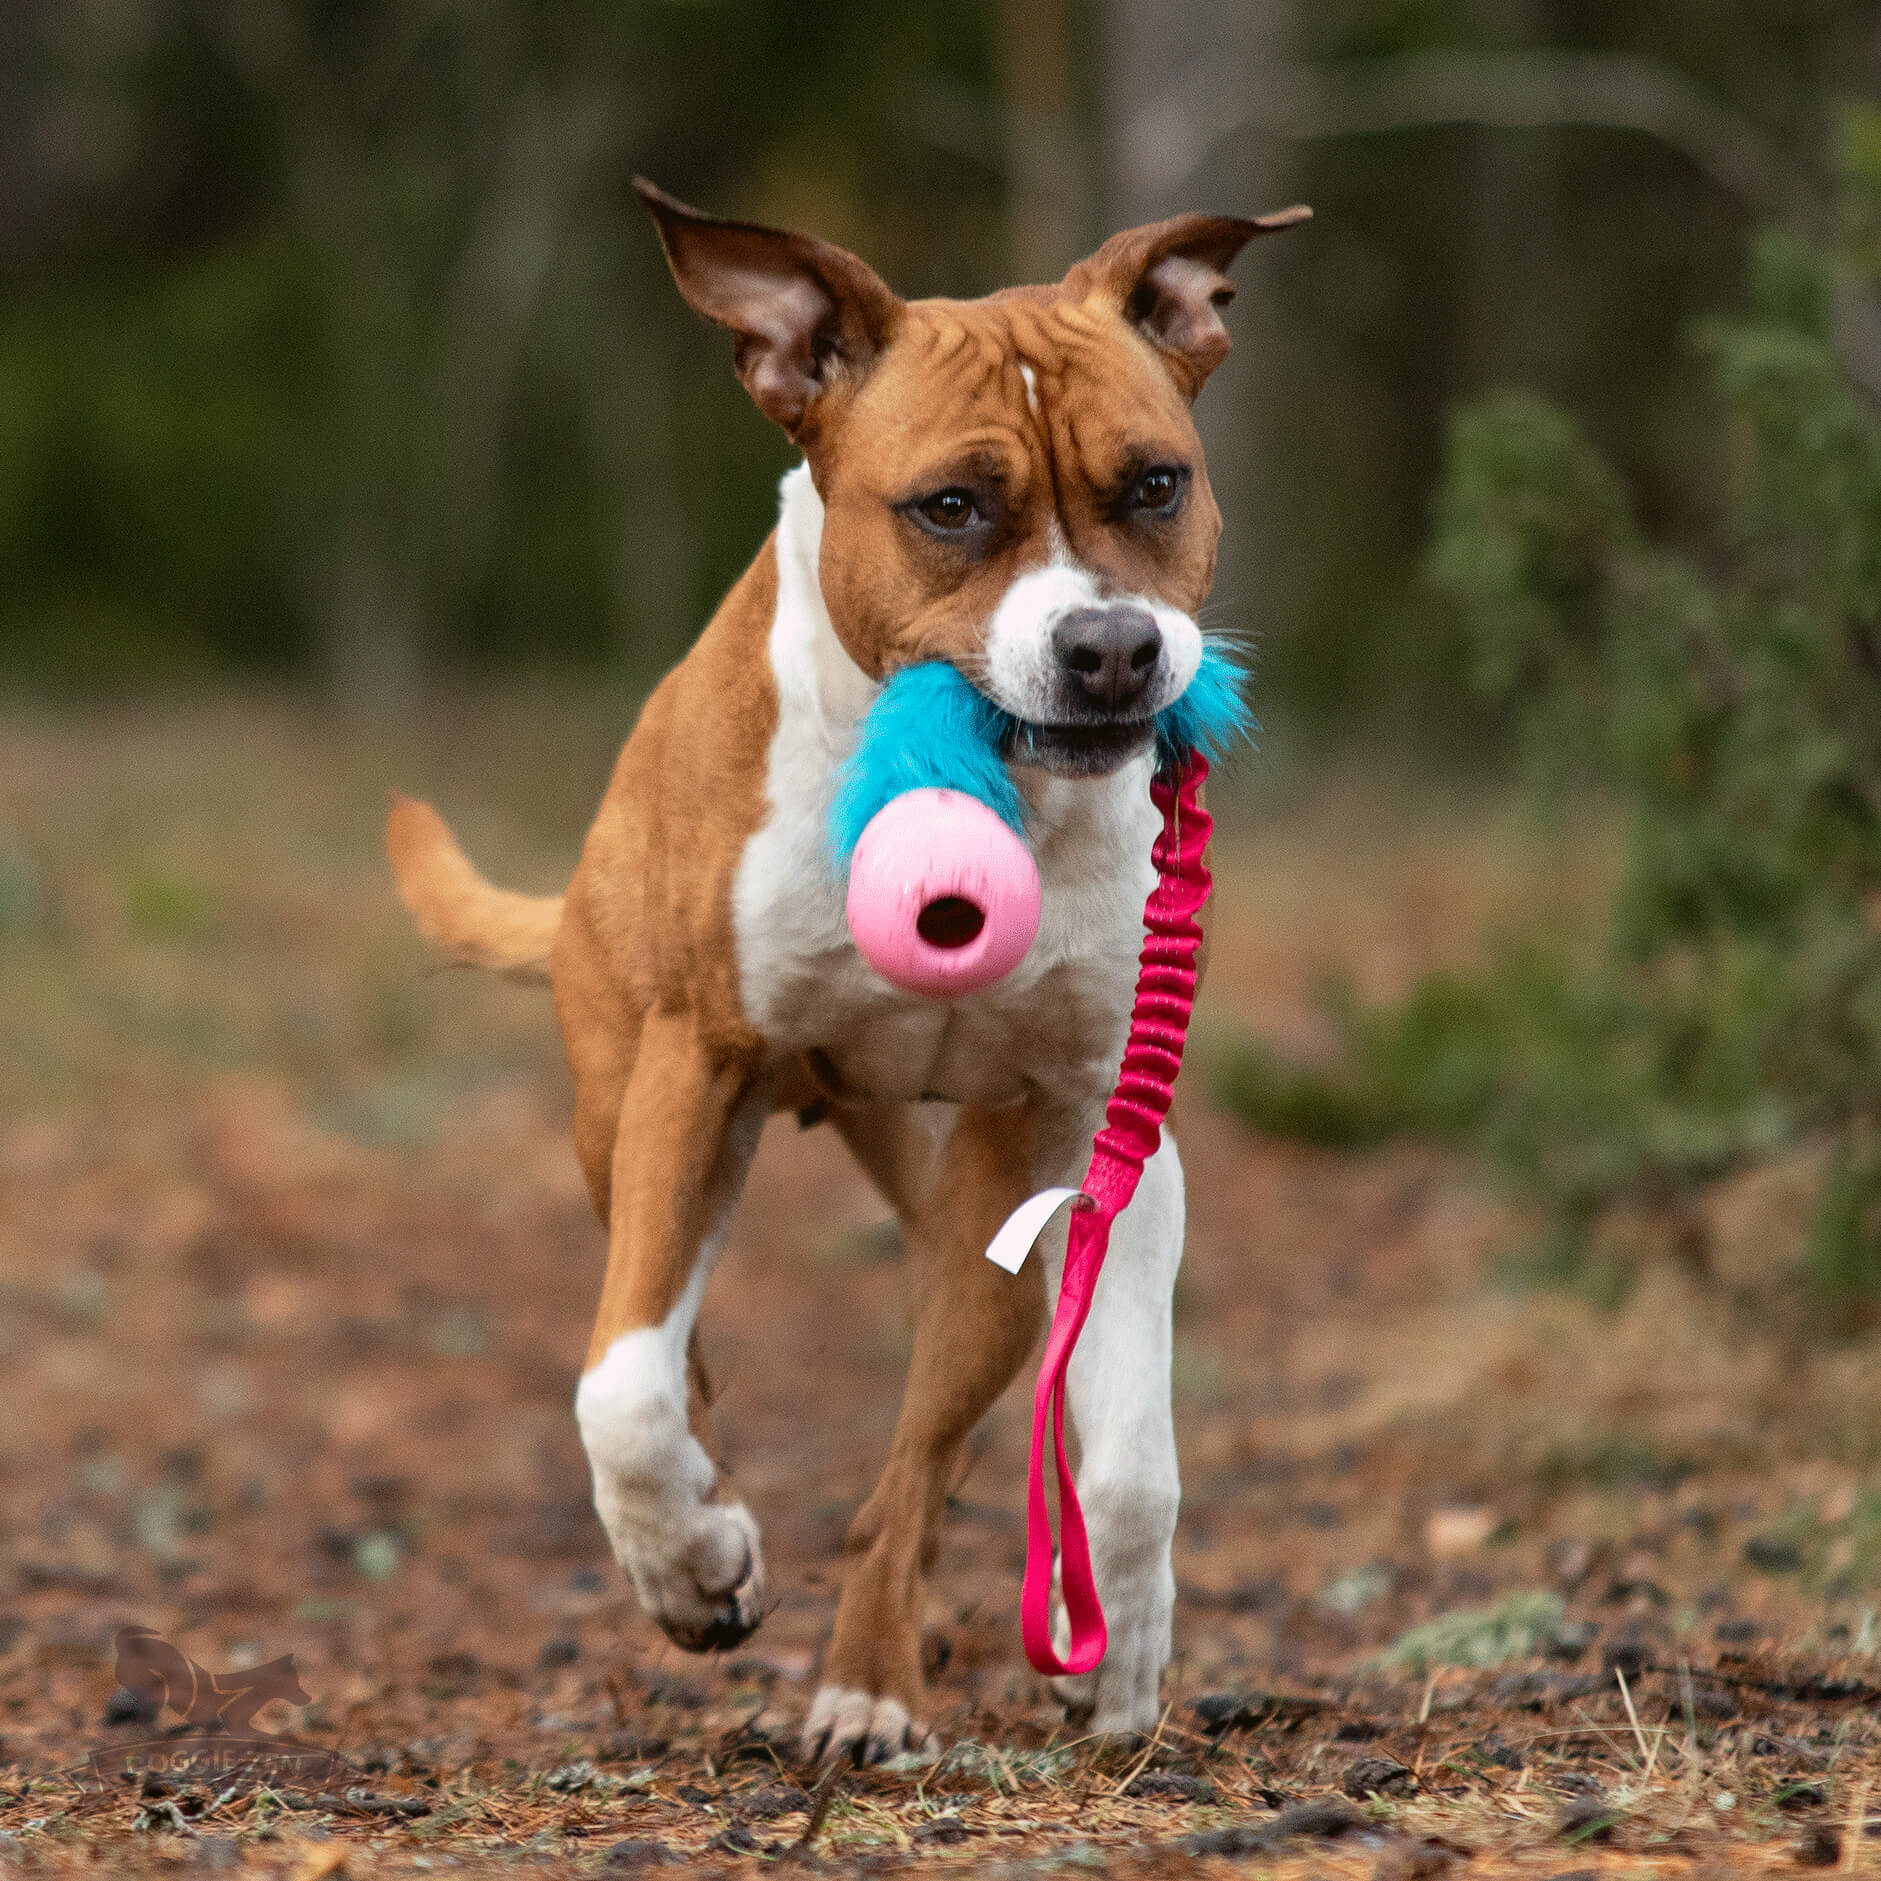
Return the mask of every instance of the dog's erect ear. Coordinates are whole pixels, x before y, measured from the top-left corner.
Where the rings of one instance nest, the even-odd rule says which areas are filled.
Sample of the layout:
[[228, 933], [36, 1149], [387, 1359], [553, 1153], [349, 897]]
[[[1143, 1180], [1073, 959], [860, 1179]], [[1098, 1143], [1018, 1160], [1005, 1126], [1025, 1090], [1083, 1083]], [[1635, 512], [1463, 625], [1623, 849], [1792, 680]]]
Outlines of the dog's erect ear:
[[1297, 206], [1253, 219], [1194, 213], [1120, 232], [1068, 273], [1063, 286], [1076, 298], [1106, 297], [1157, 347], [1190, 401], [1228, 352], [1232, 341], [1219, 312], [1236, 292], [1225, 271], [1251, 238], [1291, 227], [1311, 217], [1310, 208]]
[[868, 266], [846, 250], [809, 236], [707, 216], [675, 200], [644, 179], [635, 178], [635, 189], [655, 222], [678, 288], [694, 310], [733, 330], [737, 372], [759, 409], [794, 436], [799, 432], [816, 396], [837, 376], [859, 376], [888, 339], [903, 304]]

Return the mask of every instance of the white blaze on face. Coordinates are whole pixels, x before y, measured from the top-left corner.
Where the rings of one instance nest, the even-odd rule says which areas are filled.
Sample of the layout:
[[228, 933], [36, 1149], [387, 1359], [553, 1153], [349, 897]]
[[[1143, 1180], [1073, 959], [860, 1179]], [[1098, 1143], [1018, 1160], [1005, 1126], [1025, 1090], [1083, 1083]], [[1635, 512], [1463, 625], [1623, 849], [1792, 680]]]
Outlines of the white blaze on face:
[[1054, 628], [1072, 611], [1091, 606], [1136, 607], [1152, 615], [1162, 635], [1162, 658], [1152, 688], [1131, 716], [1150, 717], [1179, 699], [1198, 671], [1202, 650], [1201, 631], [1191, 615], [1149, 596], [1102, 592], [1096, 575], [1073, 560], [1055, 524], [1048, 533], [1049, 561], [1014, 578], [994, 611], [986, 636], [985, 681], [987, 691], [1004, 709], [1031, 723], [1063, 721], [1065, 692], [1052, 639]]

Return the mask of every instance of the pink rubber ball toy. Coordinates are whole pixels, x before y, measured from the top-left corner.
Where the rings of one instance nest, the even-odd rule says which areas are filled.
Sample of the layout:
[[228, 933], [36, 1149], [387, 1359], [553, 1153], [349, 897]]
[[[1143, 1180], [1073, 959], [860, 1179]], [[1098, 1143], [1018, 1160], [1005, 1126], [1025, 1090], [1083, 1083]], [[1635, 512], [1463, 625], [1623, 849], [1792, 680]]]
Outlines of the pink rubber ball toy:
[[878, 974], [901, 989], [932, 997], [954, 997], [989, 987], [1014, 969], [1027, 953], [1039, 926], [1042, 893], [1037, 867], [1023, 839], [980, 799], [948, 788], [920, 788], [896, 796], [867, 823], [851, 859], [846, 911], [850, 932], [860, 952]]

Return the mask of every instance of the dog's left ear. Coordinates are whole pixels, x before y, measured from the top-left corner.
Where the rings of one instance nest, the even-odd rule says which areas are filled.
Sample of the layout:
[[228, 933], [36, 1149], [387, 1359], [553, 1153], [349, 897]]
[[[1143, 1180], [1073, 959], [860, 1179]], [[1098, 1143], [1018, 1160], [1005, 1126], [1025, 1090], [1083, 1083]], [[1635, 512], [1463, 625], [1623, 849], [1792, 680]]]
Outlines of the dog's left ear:
[[634, 188], [657, 226], [676, 284], [693, 309], [734, 332], [736, 370], [760, 411], [798, 438], [817, 398], [838, 376], [859, 376], [886, 342], [903, 304], [874, 272], [848, 251], [810, 236], [704, 215], [637, 177]]
[[1063, 285], [1075, 299], [1106, 298], [1157, 348], [1187, 398], [1192, 400], [1231, 348], [1231, 338], [1219, 312], [1236, 293], [1225, 272], [1249, 239], [1295, 226], [1310, 217], [1312, 210], [1302, 205], [1252, 219], [1193, 213], [1123, 231], [1069, 271]]

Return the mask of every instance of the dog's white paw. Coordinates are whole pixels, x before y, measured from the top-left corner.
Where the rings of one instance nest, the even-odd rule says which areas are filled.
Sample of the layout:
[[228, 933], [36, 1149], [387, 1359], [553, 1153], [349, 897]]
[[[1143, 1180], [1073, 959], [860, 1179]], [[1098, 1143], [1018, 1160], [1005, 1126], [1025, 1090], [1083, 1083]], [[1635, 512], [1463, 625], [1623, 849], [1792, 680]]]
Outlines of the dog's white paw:
[[[1160, 1574], [1130, 1588], [1128, 1597], [1107, 1600], [1108, 1645], [1104, 1658], [1093, 1672], [1052, 1678], [1049, 1686], [1073, 1723], [1094, 1735], [1146, 1735], [1154, 1729], [1159, 1719], [1161, 1676], [1170, 1655], [1174, 1583]], [[1053, 1643], [1061, 1662], [1070, 1648], [1069, 1624], [1061, 1603], [1055, 1603]]]
[[724, 1650], [737, 1645], [757, 1629], [765, 1614], [765, 1576], [758, 1526], [743, 1503], [700, 1505], [677, 1526], [608, 1522], [615, 1551], [644, 1609], [677, 1645], [688, 1651]]
[[802, 1733], [801, 1746], [804, 1762], [813, 1764], [830, 1755], [849, 1760], [859, 1766], [884, 1762], [910, 1750], [925, 1750], [936, 1743], [935, 1734], [924, 1724], [913, 1718], [907, 1706], [898, 1699], [827, 1683], [818, 1690]]
[[694, 1652], [733, 1647], [757, 1628], [765, 1611], [765, 1578], [757, 1523], [741, 1502], [712, 1500], [718, 1479], [712, 1461], [687, 1427], [682, 1346], [670, 1351], [655, 1329], [624, 1335], [582, 1380], [576, 1399], [577, 1417], [593, 1474], [595, 1508], [643, 1607], [677, 1645]]
[[1052, 1693], [1063, 1706], [1070, 1721], [1089, 1734], [1144, 1736], [1154, 1730], [1160, 1714], [1160, 1666], [1150, 1670], [1141, 1665], [1114, 1668], [1108, 1654], [1105, 1663], [1092, 1673], [1051, 1679]]

